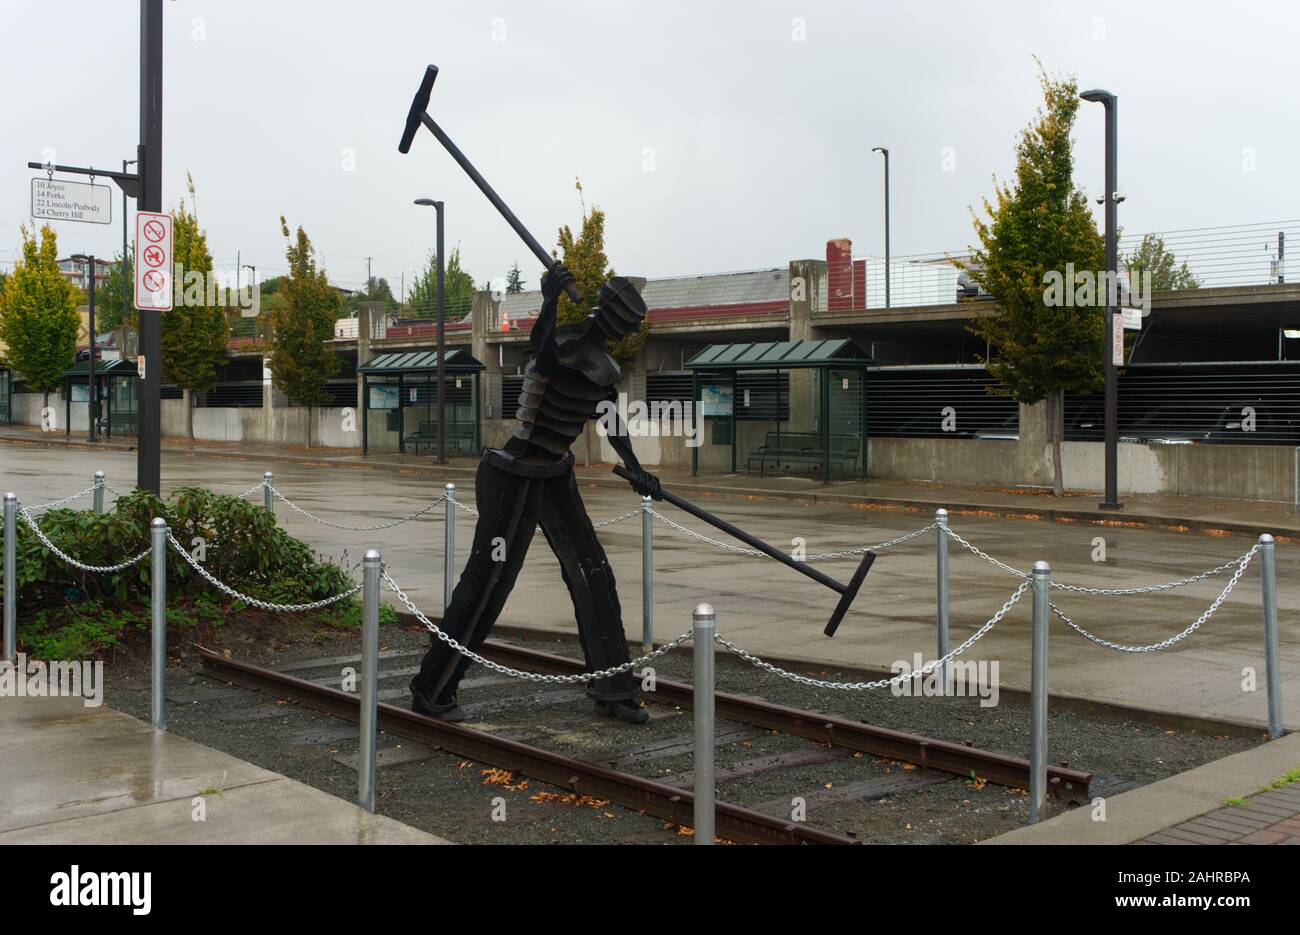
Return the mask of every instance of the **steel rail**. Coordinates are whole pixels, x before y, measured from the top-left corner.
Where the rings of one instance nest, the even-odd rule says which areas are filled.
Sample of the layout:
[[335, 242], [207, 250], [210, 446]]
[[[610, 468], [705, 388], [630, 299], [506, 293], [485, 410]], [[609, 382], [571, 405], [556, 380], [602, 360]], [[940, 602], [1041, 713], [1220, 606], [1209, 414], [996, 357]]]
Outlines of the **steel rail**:
[[[582, 795], [588, 795], [666, 819], [678, 826], [690, 826], [693, 809], [693, 794], [689, 791], [482, 732], [451, 722], [442, 721], [384, 703], [378, 703], [378, 727], [381, 731], [415, 740], [457, 755], [492, 764]], [[196, 647], [203, 674], [293, 699], [315, 709], [350, 720], [359, 719], [360, 696], [316, 684], [260, 666], [228, 659], [202, 647]], [[787, 821], [724, 802], [716, 802], [716, 831], [719, 836], [741, 843], [846, 845], [858, 843], [851, 838], [812, 827], [805, 823]]]
[[[935, 769], [965, 777], [975, 774], [978, 778], [1012, 788], [1029, 789], [1030, 769], [1028, 760], [825, 714], [808, 711], [723, 692], [715, 692], [717, 717], [746, 723], [869, 754], [912, 763], [926, 769]], [[494, 661], [514, 667], [563, 674], [585, 671], [584, 662], [570, 657], [516, 646], [489, 639], [483, 643], [478, 652]], [[1062, 766], [1048, 766], [1048, 792], [1065, 801], [1088, 803], [1092, 774]], [[693, 703], [693, 686], [656, 676], [655, 691], [644, 693], [644, 699], [690, 707]]]

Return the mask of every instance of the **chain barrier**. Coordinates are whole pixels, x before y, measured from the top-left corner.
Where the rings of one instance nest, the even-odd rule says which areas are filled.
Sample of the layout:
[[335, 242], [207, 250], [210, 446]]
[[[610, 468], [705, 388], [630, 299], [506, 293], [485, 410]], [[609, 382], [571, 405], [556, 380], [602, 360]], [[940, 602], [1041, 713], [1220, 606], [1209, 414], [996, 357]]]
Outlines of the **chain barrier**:
[[[859, 556], [869, 551], [881, 551], [918, 537], [936, 528], [936, 522], [915, 531], [875, 545], [803, 556], [802, 561], [820, 561]], [[717, 540], [692, 530], [651, 508], [649, 512], [666, 525], [690, 537], [704, 542], [717, 548], [753, 557], [771, 557], [762, 551], [746, 548]]]
[[[1165, 583], [1127, 588], [1101, 588], [1068, 584], [1054, 580], [1050, 583], [1052, 588], [1070, 592], [1088, 594], [1099, 596], [1120, 596], [1159, 592], [1178, 588], [1219, 575], [1248, 561], [1258, 548], [1256, 544], [1245, 554], [1199, 574]], [[1011, 575], [1022, 578], [1026, 573], [994, 558], [968, 541], [949, 527], [945, 528], [949, 536], [967, 550]]]
[[919, 669], [889, 678], [866, 682], [840, 682], [817, 679], [788, 671], [772, 664], [742, 649], [721, 636], [715, 636], [716, 642], [755, 667], [774, 675], [805, 686], [827, 689], [849, 691], [871, 690], [900, 685], [908, 681], [929, 676], [938, 668], [959, 656], [994, 628], [1021, 598], [1031, 585], [1031, 580], [1026, 578], [996, 613], [990, 618], [968, 639], [944, 656], [928, 663]]
[[385, 568], [382, 573], [384, 581], [403, 604], [434, 636], [465, 657], [496, 673], [540, 684], [584, 684], [589, 681], [627, 672], [667, 653], [691, 638], [694, 632], [693, 627], [655, 650], [620, 665], [597, 671], [564, 676], [535, 673], [511, 668], [489, 660], [466, 647], [444, 632], [423, 613], [397, 584]]
[[364, 531], [369, 532], [389, 529], [403, 524], [428, 513], [445, 500], [445, 497], [439, 497], [423, 508], [401, 519], [385, 523], [366, 526], [358, 526], [333, 522], [317, 516], [303, 509], [286, 497], [275, 487], [264, 482], [253, 489], [258, 489], [264, 486], [268, 487], [276, 497], [300, 514], [324, 526], [349, 531]]
[[1105, 648], [1118, 652], [1135, 654], [1156, 652], [1170, 647], [1185, 639], [1200, 628], [1218, 609], [1241, 578], [1259, 547], [1257, 544], [1238, 561], [1237, 570], [1224, 588], [1206, 611], [1184, 630], [1174, 636], [1156, 643], [1143, 646], [1126, 645], [1113, 642], [1093, 634], [1077, 624], [1053, 603], [1048, 602], [1052, 613], [1080, 635], [1092, 642]]
[[211, 584], [228, 595], [247, 604], [265, 610], [278, 613], [306, 612], [324, 608], [355, 595], [361, 591], [361, 585], [357, 585], [349, 590], [330, 597], [308, 603], [289, 605], [265, 601], [243, 594], [218, 579], [192, 557], [180, 544], [169, 529], [167, 533], [168, 542], [185, 560], [190, 566]]
[[80, 492], [71, 496], [55, 501], [30, 507], [31, 510], [49, 510], [81, 498], [95, 491], [98, 485], [93, 485]]
[[41, 543], [50, 551], [66, 563], [82, 571], [99, 574], [106, 574], [118, 572], [134, 565], [149, 555], [151, 550], [147, 549], [127, 561], [111, 566], [98, 566], [88, 565], [68, 555], [60, 549], [45, 535], [26, 508], [19, 503], [18, 508], [19, 513], [33, 531]]

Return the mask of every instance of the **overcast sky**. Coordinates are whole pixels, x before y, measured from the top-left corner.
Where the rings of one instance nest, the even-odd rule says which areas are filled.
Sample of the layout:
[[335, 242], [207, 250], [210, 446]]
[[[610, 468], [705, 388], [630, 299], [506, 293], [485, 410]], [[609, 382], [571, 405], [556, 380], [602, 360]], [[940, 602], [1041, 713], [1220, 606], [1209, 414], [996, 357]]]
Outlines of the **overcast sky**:
[[[164, 202], [173, 207], [190, 172], [197, 188], [197, 210], [219, 268], [233, 269], [237, 250], [265, 278], [286, 266], [278, 215], [308, 231], [335, 283], [355, 288], [365, 282], [367, 255], [394, 289], [422, 265], [432, 244], [433, 211], [410, 204], [421, 195], [447, 200], [447, 236], [479, 283], [518, 263], [534, 287], [540, 267], [426, 130], [405, 157], [396, 151], [405, 115], [426, 63], [441, 67], [430, 111], [544, 244], [552, 247], [558, 226], [581, 218], [574, 178], [580, 176], [587, 201], [607, 211], [607, 251], [618, 272], [652, 277], [778, 266], [793, 258], [823, 256], [826, 239], [850, 236], [856, 254], [883, 252], [881, 144], [891, 149], [893, 253], [898, 255], [963, 249], [971, 240], [970, 212], [1013, 167], [1015, 138], [1040, 103], [1034, 54], [1050, 69], [1119, 95], [1121, 222], [1129, 233], [1300, 218], [1300, 125], [1294, 114], [1299, 7], [1293, 3], [1125, 2], [684, 2], [399, 2], [395, 0], [170, 0], [165, 5]], [[131, 0], [0, 0], [0, 84], [6, 89], [0, 138], [0, 269], [11, 268], [29, 211], [30, 159], [119, 168], [138, 142], [138, 3]], [[1077, 124], [1076, 182], [1093, 193], [1102, 184], [1102, 108], [1084, 104]], [[115, 198], [113, 226], [57, 222], [61, 254], [120, 250], [120, 199]]]

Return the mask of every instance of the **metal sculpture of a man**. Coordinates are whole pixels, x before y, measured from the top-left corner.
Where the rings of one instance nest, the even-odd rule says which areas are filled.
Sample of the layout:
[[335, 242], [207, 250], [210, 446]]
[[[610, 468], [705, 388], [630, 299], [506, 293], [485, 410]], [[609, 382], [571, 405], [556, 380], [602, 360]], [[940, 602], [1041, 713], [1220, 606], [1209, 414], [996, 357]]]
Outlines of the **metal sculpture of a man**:
[[[580, 639], [589, 672], [626, 664], [629, 655], [613, 573], [574, 482], [572, 445], [598, 413], [602, 403], [615, 398], [621, 369], [605, 349], [607, 340], [617, 341], [638, 332], [647, 308], [637, 289], [626, 278], [614, 277], [600, 287], [595, 311], [579, 326], [560, 328], [556, 323], [558, 296], [574, 283], [572, 273], [556, 264], [542, 279], [543, 307], [529, 335], [533, 356], [526, 368], [513, 437], [501, 448], [485, 448], [476, 474], [475, 501], [479, 513], [470, 556], [442, 619], [443, 632], [471, 650], [481, 645], [501, 613], [539, 526], [559, 563], [574, 606]], [[436, 638], [411, 683], [413, 710], [453, 721], [465, 717], [457, 702], [457, 689], [470, 661]], [[631, 723], [644, 723], [649, 715], [639, 703], [639, 683], [629, 671], [587, 682], [587, 692], [600, 712]], [[607, 436], [625, 466], [634, 489], [644, 496], [661, 497], [658, 479], [641, 469], [621, 424]]]

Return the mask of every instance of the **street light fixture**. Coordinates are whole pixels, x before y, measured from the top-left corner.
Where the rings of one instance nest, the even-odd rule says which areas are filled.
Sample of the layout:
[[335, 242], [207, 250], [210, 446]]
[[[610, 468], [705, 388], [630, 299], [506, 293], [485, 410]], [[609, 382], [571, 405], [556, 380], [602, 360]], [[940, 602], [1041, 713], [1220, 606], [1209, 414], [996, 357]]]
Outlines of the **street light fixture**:
[[885, 308], [891, 307], [891, 286], [892, 272], [890, 260], [890, 204], [889, 181], [889, 149], [882, 147], [873, 147], [872, 152], [881, 154], [884, 158], [884, 200], [885, 222]]
[[1109, 510], [1122, 509], [1117, 490], [1117, 366], [1115, 348], [1118, 335], [1122, 357], [1122, 322], [1117, 322], [1118, 311], [1112, 303], [1118, 297], [1117, 274], [1117, 205], [1125, 197], [1117, 188], [1117, 96], [1100, 88], [1081, 92], [1081, 100], [1103, 104], [1105, 111], [1105, 185], [1103, 194], [1105, 217], [1105, 261], [1107, 274], [1105, 328], [1105, 496], [1099, 508]]
[[436, 346], [437, 350], [436, 369], [437, 445], [435, 463], [446, 464], [445, 433], [445, 346], [444, 245], [444, 201], [427, 198], [419, 198], [414, 201], [415, 205], [436, 208]]
[[89, 340], [88, 377], [89, 398], [88, 407], [88, 441], [96, 442], [96, 426], [98, 418], [98, 397], [95, 368], [97, 347], [95, 317], [95, 296], [96, 262], [93, 254], [74, 254], [71, 258], [74, 262], [85, 264], [88, 270], [88, 322]]

